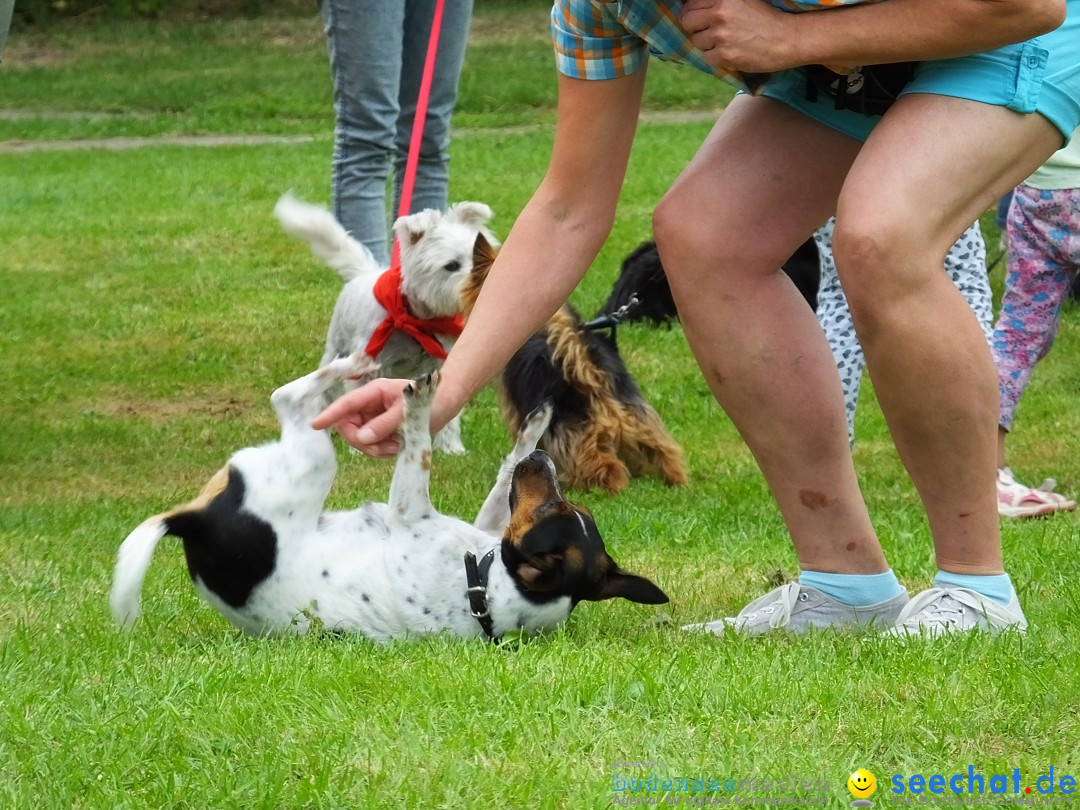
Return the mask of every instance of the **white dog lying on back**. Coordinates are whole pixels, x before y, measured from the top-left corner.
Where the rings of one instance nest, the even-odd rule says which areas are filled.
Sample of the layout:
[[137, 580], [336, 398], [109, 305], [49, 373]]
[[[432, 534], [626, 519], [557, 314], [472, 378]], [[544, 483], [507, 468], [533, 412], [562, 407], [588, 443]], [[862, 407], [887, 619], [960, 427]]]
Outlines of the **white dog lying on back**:
[[[460, 288], [471, 272], [474, 244], [480, 232], [490, 241], [494, 239], [485, 227], [493, 212], [483, 203], [463, 202], [451, 206], [446, 212], [430, 209], [397, 219], [393, 228], [400, 247], [400, 271], [381, 268], [367, 248], [351, 237], [329, 211], [285, 195], [279, 199], [274, 212], [287, 233], [308, 243], [313, 253], [338, 272], [346, 282], [335, 305], [321, 365], [362, 350], [379, 363], [381, 377], [414, 378], [438, 369], [463, 326]], [[435, 448], [452, 453], [464, 453], [457, 417], [435, 437]]]
[[140, 613], [140, 590], [155, 547], [166, 534], [181, 538], [189, 572], [200, 595], [237, 627], [254, 634], [304, 633], [316, 627], [335, 632], [357, 632], [375, 640], [445, 631], [457, 636], [497, 638], [509, 632], [542, 630], [564, 622], [578, 601], [620, 597], [646, 604], [666, 603], [667, 597], [652, 581], [623, 571], [607, 553], [591, 514], [562, 497], [550, 459], [535, 447], [551, 415], [550, 406], [527, 418], [474, 525], [437, 513], [428, 497], [431, 454], [429, 411], [436, 384], [432, 378], [419, 379], [406, 389], [403, 442], [390, 487], [389, 503], [367, 503], [353, 511], [323, 512], [323, 504], [336, 475], [336, 456], [329, 434], [310, 427], [327, 390], [341, 381], [370, 371], [368, 358], [358, 352], [277, 389], [271, 399], [282, 425], [279, 441], [238, 451], [192, 502], [146, 520], [129, 535], [120, 548], [109, 604], [120, 625], [131, 626]]

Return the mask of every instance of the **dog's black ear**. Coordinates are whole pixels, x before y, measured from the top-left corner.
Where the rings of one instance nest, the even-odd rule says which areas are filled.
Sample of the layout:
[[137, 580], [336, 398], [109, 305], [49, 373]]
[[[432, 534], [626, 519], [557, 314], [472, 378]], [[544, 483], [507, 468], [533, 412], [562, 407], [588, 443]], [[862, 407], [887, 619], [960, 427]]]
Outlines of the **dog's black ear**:
[[627, 572], [616, 566], [608, 573], [605, 581], [595, 596], [586, 597], [592, 601], [599, 601], [619, 597], [641, 604], [664, 604], [670, 601], [668, 596], [657, 586], [647, 578]]
[[526, 560], [521, 562], [517, 565], [516, 572], [521, 582], [529, 591], [542, 592], [553, 590], [561, 579], [563, 562], [563, 554], [559, 552], [548, 552], [531, 556]]
[[478, 232], [476, 237], [473, 250], [473, 272], [481, 272], [486, 275], [497, 254], [495, 249], [487, 238], [483, 232]]

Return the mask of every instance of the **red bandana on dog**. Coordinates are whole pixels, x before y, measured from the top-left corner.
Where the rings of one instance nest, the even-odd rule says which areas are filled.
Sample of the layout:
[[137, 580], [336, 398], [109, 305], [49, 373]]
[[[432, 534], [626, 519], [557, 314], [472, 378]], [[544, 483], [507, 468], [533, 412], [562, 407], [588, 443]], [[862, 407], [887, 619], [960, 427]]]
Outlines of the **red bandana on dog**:
[[385, 346], [393, 331], [402, 331], [417, 341], [426, 353], [438, 359], [445, 360], [447, 353], [434, 335], [447, 335], [457, 338], [464, 328], [464, 321], [460, 316], [426, 319], [417, 318], [408, 311], [408, 303], [401, 291], [401, 266], [395, 265], [382, 273], [376, 282], [373, 291], [376, 300], [389, 313], [375, 330], [365, 350], [370, 357], [376, 358]]

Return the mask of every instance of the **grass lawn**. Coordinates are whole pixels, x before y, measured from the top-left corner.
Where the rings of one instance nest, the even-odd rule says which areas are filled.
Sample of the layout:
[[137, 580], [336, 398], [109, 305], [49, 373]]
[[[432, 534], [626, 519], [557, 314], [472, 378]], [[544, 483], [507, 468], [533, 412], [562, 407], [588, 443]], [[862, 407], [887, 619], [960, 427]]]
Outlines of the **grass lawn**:
[[[269, 392], [315, 365], [340, 281], [279, 229], [270, 212], [281, 191], [327, 200], [332, 120], [320, 22], [312, 16], [204, 23], [87, 23], [14, 33], [0, 75], [0, 566], [0, 808], [602, 807], [627, 797], [656, 799], [662, 791], [616, 792], [619, 778], [828, 779], [816, 796], [833, 806], [850, 801], [844, 781], [860, 765], [877, 774], [881, 805], [893, 774], [1022, 773], [1021, 789], [1044, 773], [1080, 775], [1077, 515], [1003, 526], [1008, 563], [1032, 625], [1027, 637], [968, 637], [906, 646], [848, 634], [747, 639], [688, 637], [677, 626], [731, 612], [796, 570], [790, 542], [750, 455], [707, 391], [679, 330], [624, 329], [620, 336], [628, 365], [687, 452], [693, 482], [678, 491], [641, 479], [620, 496], [580, 492], [619, 562], [653, 577], [674, 599], [662, 609], [615, 603], [581, 605], [563, 631], [512, 649], [435, 638], [380, 647], [360, 639], [243, 637], [195, 596], [177, 542], [162, 543], [144, 589], [145, 616], [129, 635], [114, 629], [105, 603], [119, 541], [142, 519], [191, 496], [234, 448], [275, 435]], [[554, 84], [542, 2], [478, 2], [453, 150], [452, 198], [488, 201], [504, 236], [547, 165]], [[1073, 494], [1080, 488], [1080, 310], [1073, 306], [1024, 400], [1009, 449], [1024, 481], [1054, 475]], [[708, 131], [708, 122], [659, 116], [641, 126], [614, 232], [573, 301], [589, 313], [604, 299], [623, 255], [648, 236], [651, 209]], [[856, 462], [885, 550], [904, 583], [924, 588], [935, 570], [926, 523], [867, 385], [859, 415]], [[478, 509], [509, 441], [488, 391], [464, 415], [465, 458], [436, 458], [432, 493], [441, 510], [469, 517]], [[205, 134], [309, 135], [305, 143], [187, 149], [168, 143], [138, 150], [10, 151], [7, 141]], [[698, 112], [721, 108], [731, 93], [702, 75], [660, 64], [650, 69], [648, 110]], [[343, 453], [331, 507], [385, 499], [391, 465]], [[670, 804], [745, 795], [675, 790], [664, 798]]]

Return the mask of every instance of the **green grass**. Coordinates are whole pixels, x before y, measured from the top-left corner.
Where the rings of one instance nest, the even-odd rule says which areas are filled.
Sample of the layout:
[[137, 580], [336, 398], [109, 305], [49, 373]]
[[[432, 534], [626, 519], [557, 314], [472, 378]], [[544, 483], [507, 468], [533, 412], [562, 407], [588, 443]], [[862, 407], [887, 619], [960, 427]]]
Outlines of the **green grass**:
[[[620, 337], [628, 364], [687, 452], [693, 483], [677, 491], [644, 479], [619, 496], [575, 493], [592, 509], [615, 558], [655, 578], [674, 599], [662, 609], [614, 603], [581, 605], [563, 631], [510, 650], [438, 638], [379, 647], [360, 639], [255, 640], [241, 636], [194, 595], [177, 543], [162, 544], [145, 586], [145, 617], [130, 635], [118, 633], [107, 616], [106, 597], [118, 542], [143, 518], [190, 496], [235, 447], [274, 436], [269, 391], [315, 364], [339, 281], [280, 231], [269, 212], [281, 190], [326, 200], [331, 122], [327, 74], [317, 18], [216, 23], [72, 25], [15, 35], [3, 69], [4, 110], [36, 111], [34, 118], [0, 117], [0, 138], [81, 138], [103, 135], [266, 132], [314, 135], [308, 145], [0, 154], [0, 425], [0, 807], [598, 807], [612, 804], [612, 761], [663, 760], [666, 775], [693, 778], [828, 778], [830, 804], [849, 801], [843, 782], [860, 765], [878, 775], [1022, 770], [1026, 785], [1054, 764], [1059, 774], [1079, 772], [1075, 628], [1080, 620], [1076, 515], [1003, 527], [1007, 557], [1033, 627], [1026, 638], [965, 638], [905, 646], [845, 635], [748, 640], [686, 637], [676, 627], [736, 609], [795, 568], [790, 544], [752, 459], [706, 389], [679, 330], [624, 329]], [[479, 7], [457, 124], [482, 128], [454, 139], [452, 198], [483, 199], [497, 211], [496, 230], [504, 235], [545, 168], [551, 128], [500, 132], [489, 127], [550, 122], [553, 84], [540, 5], [482, 3]], [[1053, 474], [1075, 493], [1079, 479], [1080, 312], [1071, 308], [1022, 405], [1010, 451], [1025, 481]], [[905, 583], [922, 588], [934, 572], [928, 530], [867, 386], [859, 415], [856, 461], [886, 552]], [[573, 301], [588, 312], [603, 300], [623, 255], [648, 234], [651, 209], [709, 129], [704, 123], [650, 123], [640, 129], [615, 231]], [[466, 458], [437, 457], [432, 491], [440, 509], [468, 517], [479, 507], [508, 440], [488, 391], [465, 414]], [[712, 109], [725, 91], [686, 71], [658, 65], [648, 80], [650, 109]], [[343, 453], [332, 507], [385, 497], [391, 465]]]
[[[306, 17], [208, 21], [199, 25], [131, 21], [92, 25], [71, 22], [13, 33], [4, 56], [0, 139], [26, 139], [227, 133], [264, 134], [327, 133], [332, 129], [331, 88], [321, 21], [316, 12]], [[556, 76], [546, 20], [551, 3], [508, 0], [482, 3], [474, 23], [466, 68], [461, 79], [456, 126], [550, 123], [554, 118]], [[733, 96], [731, 88], [708, 77], [658, 62], [651, 71], [648, 105], [656, 109], [717, 109]]]

